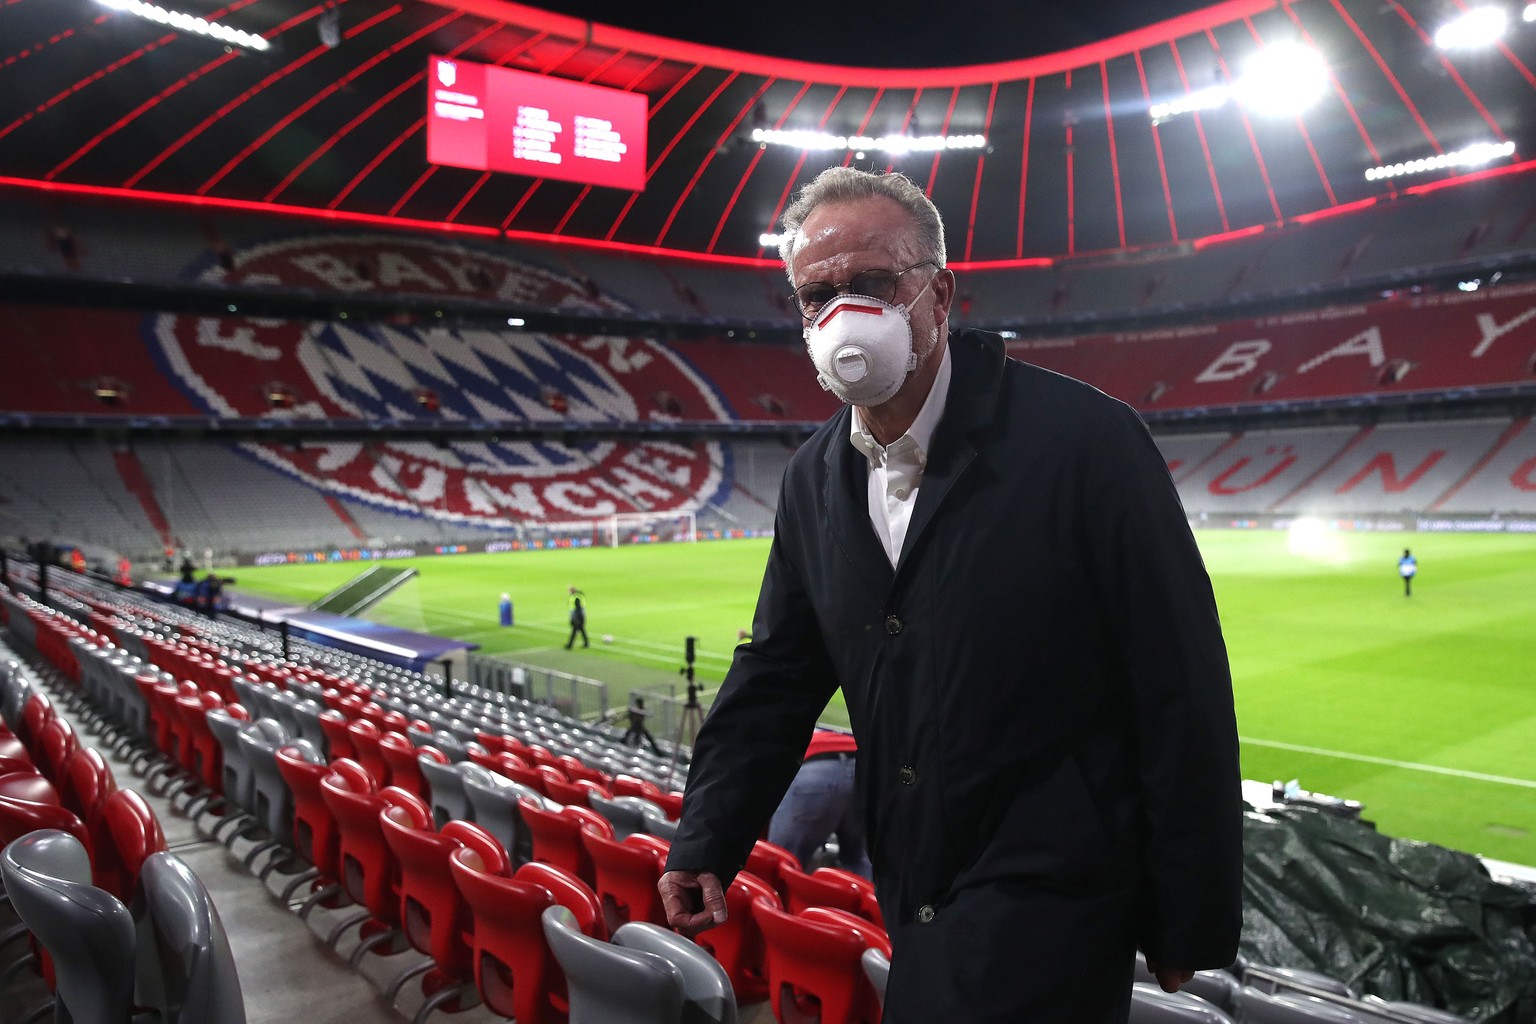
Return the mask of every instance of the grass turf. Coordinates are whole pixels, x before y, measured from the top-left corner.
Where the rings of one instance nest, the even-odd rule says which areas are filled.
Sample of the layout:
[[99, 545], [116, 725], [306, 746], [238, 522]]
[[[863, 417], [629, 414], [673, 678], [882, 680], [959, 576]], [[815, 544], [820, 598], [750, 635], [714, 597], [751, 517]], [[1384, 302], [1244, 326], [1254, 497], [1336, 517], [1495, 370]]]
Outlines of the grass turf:
[[[1232, 665], [1245, 777], [1265, 780], [1299, 778], [1303, 788], [1361, 800], [1382, 831], [1526, 864], [1536, 860], [1536, 537], [1346, 533], [1301, 536], [1270, 532], [1204, 531], [1198, 536], [1217, 591]], [[629, 687], [678, 685], [685, 636], [698, 637], [697, 680], [712, 690], [723, 677], [740, 629], [749, 628], [768, 541], [736, 541], [429, 558], [414, 562], [422, 574], [366, 614], [377, 621], [462, 638], [492, 652], [605, 680], [620, 694]], [[357, 574], [360, 565], [322, 563], [241, 569], [238, 588], [308, 603]], [[587, 594], [590, 648], [565, 651], [568, 585], [577, 585]], [[1404, 598], [1394, 567], [1403, 547], [1411, 546], [1421, 563], [1412, 598]], [[497, 603], [504, 590], [514, 598], [516, 626], [497, 626]], [[836, 699], [824, 720], [847, 721]]]

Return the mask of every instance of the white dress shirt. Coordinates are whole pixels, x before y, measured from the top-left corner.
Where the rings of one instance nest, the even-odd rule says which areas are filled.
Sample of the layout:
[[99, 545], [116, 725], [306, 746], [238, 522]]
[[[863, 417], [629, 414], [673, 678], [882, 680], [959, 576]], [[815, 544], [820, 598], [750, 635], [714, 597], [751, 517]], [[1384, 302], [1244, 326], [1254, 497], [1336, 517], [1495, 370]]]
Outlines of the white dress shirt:
[[944, 412], [951, 375], [951, 356], [946, 344], [937, 374], [926, 400], [908, 431], [888, 446], [881, 446], [865, 427], [860, 409], [855, 406], [852, 411], [850, 443], [866, 456], [869, 465], [868, 486], [868, 507], [870, 519], [893, 567], [898, 563], [936, 428]]

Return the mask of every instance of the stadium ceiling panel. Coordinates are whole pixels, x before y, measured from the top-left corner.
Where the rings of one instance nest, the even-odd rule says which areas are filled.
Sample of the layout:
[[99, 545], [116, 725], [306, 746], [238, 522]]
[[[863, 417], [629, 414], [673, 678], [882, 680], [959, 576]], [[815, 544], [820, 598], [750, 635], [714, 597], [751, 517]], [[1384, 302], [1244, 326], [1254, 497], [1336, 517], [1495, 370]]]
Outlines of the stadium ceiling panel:
[[[182, 0], [189, 14], [267, 39], [271, 49], [258, 53], [133, 14], [138, 0], [0, 0], [0, 183], [13, 187], [279, 208], [495, 234], [505, 232], [730, 260], [769, 260], [775, 252], [764, 240], [797, 187], [834, 162], [905, 171], [926, 188], [945, 213], [954, 262], [1007, 265], [1179, 244], [1345, 212], [1449, 179], [1530, 171], [1536, 116], [1536, 23], [1521, 20], [1524, 5], [1504, 2], [1506, 33], [1490, 46], [1446, 50], [1433, 37], [1447, 20], [1474, 7], [1464, 0], [1233, 0], [1098, 44], [1018, 62], [940, 69], [862, 69], [803, 63], [666, 40], [497, 0], [231, 0]], [[648, 139], [640, 191], [427, 163], [428, 62], [436, 55], [644, 95]], [[753, 129], [849, 136], [985, 136], [985, 147], [927, 152], [807, 150], [752, 141]], [[1251, 62], [1300, 47], [1321, 55], [1323, 71], [1310, 107], [1277, 115], [1260, 109], [1300, 94], [1305, 81], [1290, 69], [1245, 93]], [[1490, 164], [1435, 167], [1430, 161], [1481, 144], [1504, 147]]]

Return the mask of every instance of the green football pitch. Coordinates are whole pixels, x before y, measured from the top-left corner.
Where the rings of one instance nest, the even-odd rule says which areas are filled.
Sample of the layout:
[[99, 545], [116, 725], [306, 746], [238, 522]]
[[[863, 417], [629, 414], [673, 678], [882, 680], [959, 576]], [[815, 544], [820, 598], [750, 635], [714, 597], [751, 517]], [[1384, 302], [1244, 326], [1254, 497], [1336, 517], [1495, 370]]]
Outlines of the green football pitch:
[[[1465, 535], [1203, 531], [1198, 537], [1216, 588], [1233, 669], [1245, 777], [1264, 781], [1298, 779], [1304, 789], [1357, 799], [1384, 832], [1536, 866], [1536, 537]], [[696, 676], [709, 691], [720, 683], [741, 629], [748, 629], [769, 541], [753, 540], [426, 558], [413, 562], [421, 574], [366, 614], [381, 622], [464, 639], [494, 653], [607, 681], [615, 689], [678, 685], [686, 636], [698, 637]], [[237, 589], [308, 603], [360, 572], [358, 563], [241, 568]], [[567, 586], [586, 592], [591, 649], [566, 650]], [[1395, 569], [1403, 547], [1412, 546], [1421, 566], [1411, 599], [1404, 596]], [[515, 626], [499, 627], [496, 607], [503, 591], [514, 601]], [[824, 720], [846, 722], [841, 702], [835, 700]]]

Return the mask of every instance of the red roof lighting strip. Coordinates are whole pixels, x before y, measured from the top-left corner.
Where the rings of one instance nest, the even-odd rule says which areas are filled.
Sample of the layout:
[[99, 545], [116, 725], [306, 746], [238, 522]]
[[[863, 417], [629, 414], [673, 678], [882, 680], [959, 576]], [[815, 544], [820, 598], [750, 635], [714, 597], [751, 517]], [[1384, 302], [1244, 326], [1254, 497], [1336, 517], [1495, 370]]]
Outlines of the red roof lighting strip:
[[156, 49], [177, 40], [180, 35], [175, 32], [170, 32], [111, 63], [95, 71], [16, 119], [0, 130], [0, 140], [15, 130], [30, 121], [36, 116], [45, 112], [110, 74], [135, 61]]
[[1126, 244], [1125, 219], [1121, 180], [1111, 101], [1109, 90], [1107, 63], [1101, 61], [1099, 65], [1105, 118], [1113, 177], [1119, 246], [1123, 248]]
[[[267, 201], [273, 201], [304, 171], [356, 128], [370, 119], [382, 108], [425, 79], [425, 71], [421, 70], [409, 77], [393, 89], [379, 97], [363, 111], [351, 119], [303, 160], [265, 197]], [[487, 26], [450, 51], [448, 56], [455, 57], [502, 28], [501, 23]], [[356, 178], [342, 191], [349, 192], [358, 179]], [[339, 198], [334, 198], [327, 208], [333, 208], [339, 202]], [[398, 140], [389, 147], [390, 152], [398, 145]], [[377, 166], [377, 156], [368, 166]]]
[[[979, 204], [981, 186], [986, 159], [986, 152], [984, 149], [978, 156], [973, 182], [973, 191], [968, 215], [965, 250], [966, 261], [971, 260], [975, 234], [976, 217]], [[991, 85], [982, 132], [990, 138], [999, 85], [995, 82]]]
[[[746, 172], [738, 176], [737, 183], [728, 200], [704, 251], [712, 253], [749, 178], [758, 161], [754, 155]], [[717, 143], [716, 150], [726, 145], [737, 127], [762, 98], [767, 91], [774, 83], [774, 79], [765, 79], [751, 98]], [[763, 152], [759, 148], [756, 153]]]
[[[111, 135], [116, 133], [166, 99], [206, 74], [241, 56], [238, 52], [226, 47], [227, 52], [223, 53], [167, 87], [94, 136], [63, 161], [50, 170], [46, 176], [50, 179], [55, 178]], [[210, 15], [210, 20], [222, 18], [235, 11], [256, 2], [256, 0], [242, 0]], [[269, 31], [263, 38], [275, 36], [300, 18], [295, 18]]]
[[[64, 196], [121, 201], [137, 206], [161, 204], [224, 210], [364, 226], [504, 238], [539, 245], [562, 245], [580, 249], [638, 254], [680, 261], [718, 265], [769, 268], [781, 266], [779, 260], [670, 250], [636, 244], [573, 238], [529, 231], [499, 230], [489, 227], [241, 200], [112, 187], [66, 184], [33, 179], [0, 176], [0, 189], [13, 188]], [[1291, 224], [1297, 224], [1353, 212], [1388, 201], [1390, 197], [1378, 196], [1294, 217], [1279, 225], [1256, 225], [1188, 240], [1195, 249], [1260, 234]], [[1536, 172], [1536, 158], [1520, 163], [1485, 169], [1404, 189], [1402, 194], [1419, 195], [1446, 188], [1510, 175]], [[949, 264], [950, 269], [983, 271], [1050, 267], [1058, 261], [1050, 256], [978, 262], [956, 261]], [[1130, 254], [1163, 248], [1155, 244], [1103, 251]]]
[[[318, 45], [300, 57], [287, 63], [229, 101], [191, 128], [127, 178], [124, 183], [127, 187], [134, 187], [163, 163], [198, 136], [211, 125], [227, 116], [234, 110], [275, 82], [325, 53], [326, 47]], [[322, 10], [316, 7], [297, 15], [273, 29], [267, 37], [277, 37], [303, 21], [316, 17]], [[347, 32], [348, 39], [386, 17], [389, 12], [382, 12]]]
[[[1370, 55], [1372, 59], [1384, 75], [1437, 154], [1443, 152], [1443, 148], [1413, 102], [1408, 96], [1401, 82], [1391, 70], [1381, 55], [1357, 23], [1343, 7], [1339, 0], [1329, 0], [1329, 2]], [[1400, 9], [1400, 5], [1392, 4], [1394, 8]]]
[[[1179, 235], [1175, 211], [1171, 196], [1171, 190], [1160, 135], [1160, 126], [1153, 122], [1151, 130], [1168, 218], [1171, 241], [1179, 241]], [[1141, 54], [1139, 50], [1134, 56], [1145, 104], [1151, 106], [1150, 90]]]
[[[1065, 124], [1065, 142], [1064, 149], [1066, 164], [1066, 174], [1067, 208], [1066, 215], [1067, 237], [1067, 255], [1076, 254], [1075, 241], [1075, 167], [1074, 122], [1069, 118]], [[1072, 73], [1069, 69], [1065, 75], [1065, 88], [1070, 93], [1072, 86]]]
[[[0, 64], [0, 70], [20, 61], [36, 55], [45, 49], [73, 36], [76, 31], [73, 27], [51, 36], [47, 41], [37, 43], [5, 58]], [[99, 24], [107, 16], [103, 15], [96, 20], [95, 24]], [[8, 0], [8, 3], [19, 2], [21, 0]]]
[[1400, 4], [1393, 4], [1394, 10], [1399, 16], [1419, 37], [1422, 43], [1432, 52], [1436, 53], [1441, 65], [1500, 141], [1504, 141], [1506, 137], [1501, 127], [1461, 76], [1444, 51], [1435, 45], [1432, 38]]
[[[690, 197], [699, 180], [717, 153], [718, 142], [716, 147], [711, 147], [694, 172], [687, 185], [681, 189], [653, 244], [661, 248], [682, 206]], [[667, 148], [668, 153], [686, 137], [706, 109], [714, 104], [739, 75], [735, 70], [722, 79], [715, 89], [684, 124]], [[738, 124], [746, 116], [747, 108], [743, 107], [733, 125]], [[728, 137], [727, 133], [721, 137], [721, 141]]]
[[[1197, 110], [1192, 114], [1201, 148], [1206, 164], [1223, 231], [1229, 231], [1231, 227], [1220, 188], [1205, 131], [1201, 112]], [[1190, 91], [1190, 83], [1176, 42], [1170, 41], [1169, 47], [1174, 59], [1176, 69], [1186, 93]]]
[[[769, 221], [770, 229], [779, 223], [781, 215], [789, 200], [790, 193], [804, 166], [808, 153], [802, 152], [786, 180]], [[810, 88], [812, 83], [804, 81], [799, 92], [786, 107], [775, 127], [782, 128], [793, 114]], [[847, 89], [841, 87], [831, 104], [823, 115], [819, 127], [825, 127], [830, 117], [832, 107]], [[764, 249], [760, 246], [759, 253], [764, 253]]]
[[[1298, 113], [1295, 119], [1295, 125], [1301, 137], [1327, 196], [1329, 207], [1336, 206], [1338, 201], [1322, 163], [1321, 158], [1314, 145], [1303, 115]], [[1257, 46], [1262, 50], [1264, 42], [1251, 19], [1244, 22], [1251, 36]], [[1332, 79], [1331, 69], [1329, 74]]]
[[996, 81], [1020, 81], [1091, 65], [1202, 32], [1210, 26], [1227, 24], [1278, 7], [1282, 0], [1230, 0], [1121, 35], [1068, 50], [1033, 58], [956, 68], [860, 68], [781, 59], [659, 37], [502, 0], [424, 0], [437, 5], [495, 20], [503, 19], [595, 46], [624, 48], [658, 55], [673, 61], [733, 69], [741, 73], [851, 87], [921, 88], [989, 84]]
[[[1381, 155], [1342, 84], [1330, 67], [1328, 72], [1335, 94], [1343, 105], [1371, 156], [1374, 164], [1380, 164], [1384, 162]], [[1289, 2], [1286, 2], [1283, 9], [1297, 29], [1304, 44], [1314, 49], [1318, 49], [1313, 37]]]
[[[653, 118], [657, 112], [668, 103], [703, 70], [704, 65], [694, 64], [685, 74], [681, 75], [668, 91], [651, 109], [649, 117]], [[640, 193], [636, 192], [631, 194], [604, 235], [604, 241], [613, 241], [615, 235], [639, 198]], [[651, 163], [646, 172], [646, 181], [647, 185], [666, 157], [681, 141], [682, 133], [677, 133], [663, 152]], [[700, 111], [696, 110], [690, 124], [697, 120]], [[502, 223], [504, 228], [510, 222], [510, 218]]]
[[[953, 121], [954, 111], [958, 100], [960, 87], [951, 88], [950, 101], [943, 120], [940, 134], [945, 137], [949, 136]], [[928, 178], [931, 192], [931, 183], [937, 179], [940, 160], [943, 154], [944, 150], [935, 150], [931, 164]]]
[[[337, 209], [357, 186], [408, 139], [421, 131], [427, 121], [423, 115], [404, 131], [398, 134], [394, 140], [374, 155], [332, 199], [327, 205], [327, 209]], [[505, 23], [495, 23], [450, 50], [447, 56], [456, 57], [503, 27]], [[425, 75], [424, 71], [410, 79], [410, 84], [420, 81]], [[350, 132], [357, 120], [347, 125], [342, 134]], [[382, 101], [370, 107], [370, 112], [382, 105]], [[506, 60], [516, 48], [503, 56]]]
[[1031, 78], [1028, 85], [1024, 124], [1022, 136], [1021, 168], [1016, 236], [1016, 258], [1023, 259], [1023, 245], [1027, 187], [1029, 171], [1030, 141], [1035, 93], [1036, 79]]
[[[1264, 157], [1253, 130], [1251, 120], [1245, 110], [1240, 110], [1239, 116], [1247, 136], [1269, 200], [1274, 218], [1277, 223], [1283, 219]], [[1228, 82], [1235, 81], [1213, 33], [1208, 29], [1206, 35], [1222, 73]], [[1255, 31], [1250, 22], [1249, 27], [1250, 32]]]
[[[378, 64], [421, 39], [458, 19], [459, 15], [448, 14], [362, 62], [295, 107], [236, 154], [198, 188], [198, 194], [206, 194], [248, 157], [298, 118]], [[403, 6], [396, 4], [380, 15], [373, 23], [401, 14]]]

